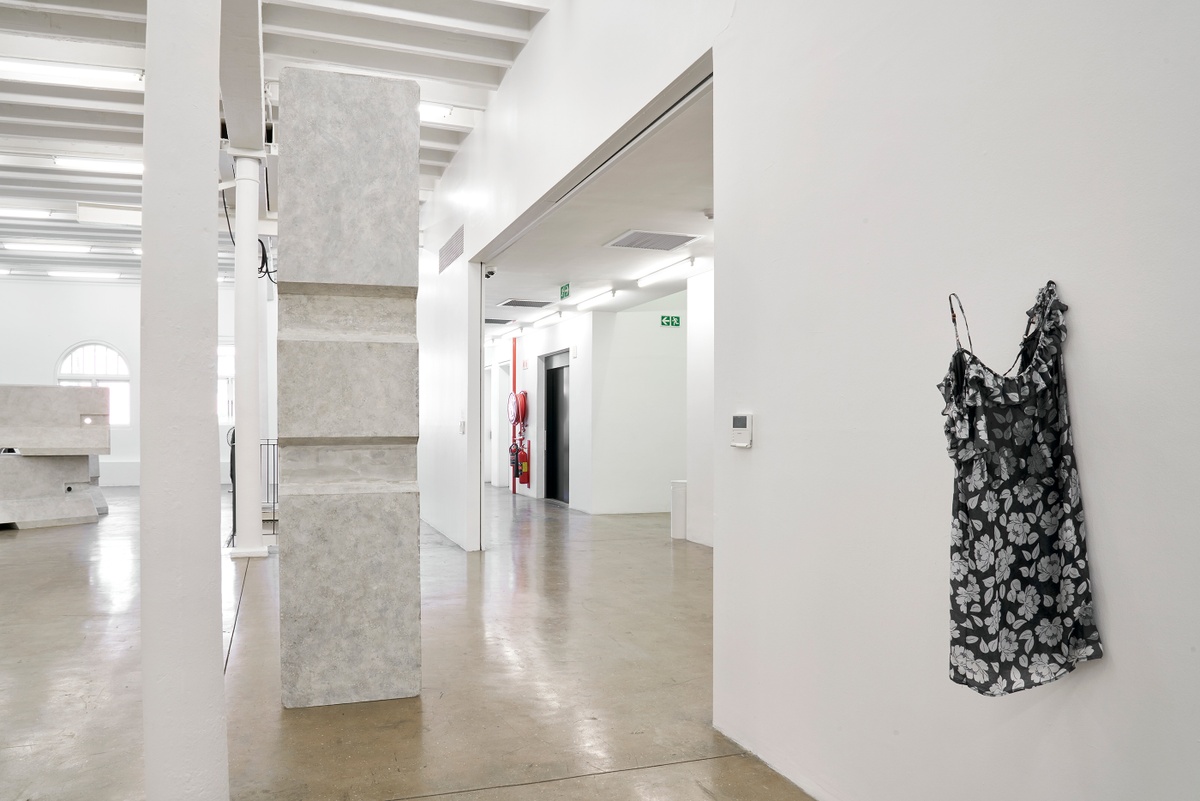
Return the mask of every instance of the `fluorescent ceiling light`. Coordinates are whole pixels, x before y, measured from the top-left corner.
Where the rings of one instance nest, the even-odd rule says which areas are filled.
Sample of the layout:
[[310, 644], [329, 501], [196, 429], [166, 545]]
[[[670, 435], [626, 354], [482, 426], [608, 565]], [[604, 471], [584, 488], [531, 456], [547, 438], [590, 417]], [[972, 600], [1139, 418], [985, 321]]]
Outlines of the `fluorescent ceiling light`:
[[19, 242], [5, 242], [3, 245], [4, 249], [14, 251], [71, 254], [86, 254], [91, 252], [91, 247], [86, 245], [75, 245]]
[[120, 278], [120, 273], [94, 272], [54, 271], [48, 271], [46, 275], [56, 278], [91, 279], [115, 280]]
[[419, 114], [421, 121], [430, 122], [434, 122], [447, 119], [454, 112], [454, 107], [442, 104], [426, 102], [419, 102]]
[[610, 292], [604, 293], [580, 304], [576, 307], [580, 311], [585, 311], [608, 302], [614, 299], [620, 294], [620, 290], [613, 290]]
[[139, 256], [143, 255], [143, 250], [140, 246], [131, 248], [133, 254]]
[[0, 275], [9, 275], [10, 273], [9, 269], [0, 268]]
[[0, 72], [18, 76], [23, 80], [39, 83], [46, 83], [59, 85], [136, 90], [144, 89], [143, 71], [138, 69], [101, 67], [26, 59], [0, 58]]
[[646, 275], [639, 279], [637, 283], [638, 287], [644, 287], [670, 280], [674, 280], [685, 276], [686, 272], [694, 265], [695, 258], [690, 258], [657, 270]]
[[567, 301], [578, 306], [602, 295], [611, 293], [614, 288], [610, 285], [606, 285], [582, 295], [576, 299]]
[[0, 208], [0, 217], [10, 218], [33, 219], [47, 219], [51, 217], [51, 211], [47, 209], [7, 208]]
[[143, 163], [135, 160], [121, 159], [104, 159], [77, 157], [54, 156], [54, 166], [64, 169], [88, 172], [135, 175], [141, 175], [144, 170]]

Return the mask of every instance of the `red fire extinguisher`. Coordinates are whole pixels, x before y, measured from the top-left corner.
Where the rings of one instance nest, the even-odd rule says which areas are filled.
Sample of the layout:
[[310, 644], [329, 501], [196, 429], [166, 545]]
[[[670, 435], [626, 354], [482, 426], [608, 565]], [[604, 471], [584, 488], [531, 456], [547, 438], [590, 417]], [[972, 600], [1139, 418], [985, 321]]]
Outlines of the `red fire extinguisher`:
[[530, 484], [529, 461], [529, 447], [523, 443], [518, 450], [517, 460], [518, 458], [518, 479], [520, 483], [527, 486]]

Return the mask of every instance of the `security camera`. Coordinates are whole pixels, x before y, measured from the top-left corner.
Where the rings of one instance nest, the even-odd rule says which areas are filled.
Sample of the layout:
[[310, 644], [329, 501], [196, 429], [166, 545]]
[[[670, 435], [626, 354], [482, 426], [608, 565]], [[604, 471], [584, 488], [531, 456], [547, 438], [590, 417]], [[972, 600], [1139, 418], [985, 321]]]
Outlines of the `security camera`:
[[487, 268], [484, 273], [484, 278], [489, 279], [495, 275], [496, 271], [491, 268]]

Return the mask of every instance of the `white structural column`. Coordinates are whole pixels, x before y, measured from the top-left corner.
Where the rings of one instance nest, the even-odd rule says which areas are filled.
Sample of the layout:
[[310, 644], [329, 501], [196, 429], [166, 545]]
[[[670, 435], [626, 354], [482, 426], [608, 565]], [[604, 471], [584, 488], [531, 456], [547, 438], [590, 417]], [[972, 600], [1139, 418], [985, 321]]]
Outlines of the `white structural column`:
[[141, 281], [141, 633], [145, 798], [196, 801], [228, 801], [228, 755], [223, 683], [220, 580], [219, 463], [216, 406], [217, 285], [215, 280], [217, 237], [216, 197], [219, 124], [218, 64], [220, 1], [148, 0], [147, 11], [143, 213], [143, 265]]
[[262, 536], [260, 469], [261, 408], [260, 403], [260, 353], [263, 335], [260, 310], [258, 222], [260, 161], [255, 157], [237, 156], [235, 160], [236, 195], [235, 200], [235, 351], [236, 493], [237, 499], [235, 557], [256, 557], [268, 555]]

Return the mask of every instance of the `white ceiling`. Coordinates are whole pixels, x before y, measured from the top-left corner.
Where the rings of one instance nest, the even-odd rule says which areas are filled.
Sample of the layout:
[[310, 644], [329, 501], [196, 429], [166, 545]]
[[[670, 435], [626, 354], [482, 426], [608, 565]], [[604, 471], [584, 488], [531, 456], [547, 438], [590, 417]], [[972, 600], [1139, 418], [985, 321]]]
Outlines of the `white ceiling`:
[[[430, 192], [553, 0], [263, 0], [222, 0], [225, 23], [250, 21], [251, 31], [261, 8], [261, 36], [226, 37], [222, 44], [223, 111], [232, 139], [263, 137], [257, 121], [266, 117], [268, 131], [278, 115], [278, 76], [289, 65], [407, 78], [420, 83], [423, 101], [445, 106], [435, 120], [423, 113], [420, 155], [423, 194]], [[37, 220], [0, 217], [0, 243], [14, 241], [57, 242], [110, 248], [109, 255], [31, 254], [0, 249], [0, 272], [41, 274], [48, 270], [116, 272], [136, 278], [141, 260], [130, 250], [140, 242], [139, 227], [83, 224], [77, 220], [78, 202], [140, 206], [141, 176], [67, 169], [54, 163], [55, 155], [140, 161], [143, 100], [141, 88], [96, 88], [103, 80], [64, 85], [35, 80], [21, 70], [0, 65], [0, 208], [48, 211], [52, 216]], [[144, 67], [145, 0], [0, 0], [0, 58], [137, 70]], [[259, 215], [268, 219], [273, 215], [273, 199], [264, 192]], [[222, 236], [222, 250], [230, 251], [228, 236]], [[269, 157], [267, 187], [275, 158]], [[221, 209], [214, 187], [215, 214]]]
[[[557, 308], [574, 309], [570, 299], [559, 304], [559, 286], [569, 282], [572, 296], [578, 298], [608, 284], [623, 293], [600, 309], [611, 312], [626, 309], [681, 291], [686, 285], [686, 276], [639, 289], [635, 281], [646, 273], [696, 256], [698, 271], [712, 263], [714, 222], [705, 214], [713, 209], [713, 161], [712, 92], [708, 90], [698, 94], [686, 108], [673, 116], [557, 207], [535, 227], [486, 266], [497, 272], [484, 282], [485, 317], [531, 322]], [[611, 248], [603, 246], [630, 229], [699, 235], [703, 238], [669, 253]], [[556, 305], [542, 309], [511, 309], [495, 305], [508, 298], [555, 301]], [[504, 326], [488, 326], [485, 330], [494, 334]]]

